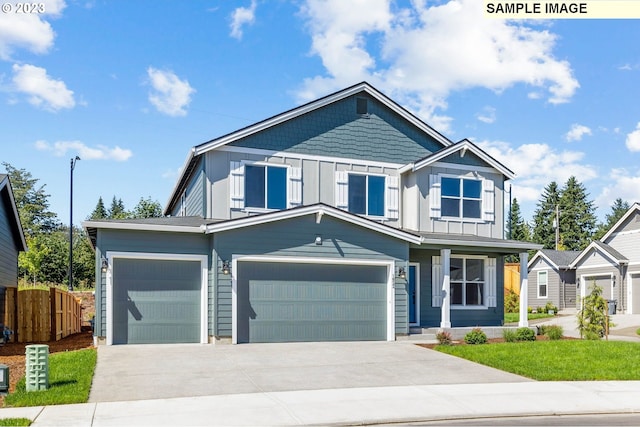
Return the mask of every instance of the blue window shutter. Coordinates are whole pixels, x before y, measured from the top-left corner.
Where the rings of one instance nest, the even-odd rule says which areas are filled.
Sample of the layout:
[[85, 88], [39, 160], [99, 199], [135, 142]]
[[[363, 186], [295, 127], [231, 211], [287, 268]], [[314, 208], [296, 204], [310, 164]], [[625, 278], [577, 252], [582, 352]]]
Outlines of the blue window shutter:
[[245, 192], [244, 177], [244, 165], [238, 161], [232, 161], [230, 164], [230, 174], [229, 178], [230, 186], [230, 209], [243, 209], [244, 207]]
[[443, 300], [442, 288], [443, 284], [443, 273], [441, 261], [441, 256], [432, 256], [432, 281], [431, 285], [432, 291], [432, 307], [441, 307]]
[[348, 179], [349, 175], [347, 171], [336, 171], [335, 175], [336, 179], [335, 192], [335, 204], [337, 208], [347, 210], [348, 208]]
[[495, 221], [495, 186], [493, 180], [484, 179], [482, 182], [482, 220], [486, 221], [491, 222]]
[[388, 219], [399, 219], [399, 180], [397, 176], [386, 176], [386, 201], [385, 206], [386, 210], [385, 215]]
[[487, 258], [485, 266], [485, 284], [486, 288], [487, 302], [488, 307], [497, 307], [497, 283], [496, 258]]
[[298, 167], [288, 167], [288, 208], [299, 206], [302, 204], [302, 168]]
[[431, 174], [430, 177], [429, 203], [430, 207], [430, 218], [441, 218], [441, 177], [436, 174]]

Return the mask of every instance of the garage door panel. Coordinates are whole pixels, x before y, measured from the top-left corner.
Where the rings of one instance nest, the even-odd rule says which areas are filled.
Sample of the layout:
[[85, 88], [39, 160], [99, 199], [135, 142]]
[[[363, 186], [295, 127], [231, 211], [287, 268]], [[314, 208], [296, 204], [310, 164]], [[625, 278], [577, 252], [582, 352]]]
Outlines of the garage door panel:
[[238, 342], [344, 341], [349, 340], [385, 340], [387, 328], [387, 268], [382, 266], [269, 263], [240, 263], [239, 267], [238, 282]]
[[199, 261], [156, 260], [140, 259], [115, 259], [113, 273], [113, 344], [174, 343], [196, 343], [200, 341], [201, 295], [201, 269]]
[[593, 289], [594, 283], [602, 289], [602, 297], [608, 300], [612, 299], [611, 280], [611, 275], [598, 275], [596, 276], [589, 276], [585, 277], [586, 295], [590, 294]]

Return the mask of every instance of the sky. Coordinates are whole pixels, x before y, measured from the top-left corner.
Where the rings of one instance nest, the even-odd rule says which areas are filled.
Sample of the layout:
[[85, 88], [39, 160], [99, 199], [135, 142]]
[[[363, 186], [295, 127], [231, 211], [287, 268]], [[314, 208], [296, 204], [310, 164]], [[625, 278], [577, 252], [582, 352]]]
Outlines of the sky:
[[602, 221], [616, 197], [632, 203], [640, 199], [640, 21], [628, 19], [534, 20], [489, 19], [483, 15], [483, 0], [402, 1], [380, 0], [229, 0], [155, 1], [52, 0], [37, 3], [38, 9], [16, 14], [17, 1], [0, 14], [0, 160], [31, 173], [49, 196], [50, 208], [64, 224], [69, 224], [70, 159], [79, 156], [74, 170], [73, 222], [78, 225], [89, 216], [101, 196], [108, 208], [114, 195], [132, 210], [141, 198], [156, 200], [164, 207], [191, 147], [365, 80], [454, 141], [468, 138], [516, 173], [510, 190], [522, 207], [524, 219], [530, 222], [544, 187], [555, 180], [561, 187], [571, 175], [584, 184]]

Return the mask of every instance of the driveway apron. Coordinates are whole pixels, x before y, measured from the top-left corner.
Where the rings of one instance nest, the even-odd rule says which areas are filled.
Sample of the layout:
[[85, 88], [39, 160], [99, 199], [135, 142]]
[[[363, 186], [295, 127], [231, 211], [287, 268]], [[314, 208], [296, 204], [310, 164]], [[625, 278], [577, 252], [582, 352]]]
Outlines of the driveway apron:
[[90, 394], [89, 402], [102, 402], [248, 393], [342, 388], [453, 384], [523, 382], [532, 380], [404, 342], [338, 342], [334, 343], [291, 343], [269, 344], [219, 345], [186, 344], [98, 346], [98, 361]]

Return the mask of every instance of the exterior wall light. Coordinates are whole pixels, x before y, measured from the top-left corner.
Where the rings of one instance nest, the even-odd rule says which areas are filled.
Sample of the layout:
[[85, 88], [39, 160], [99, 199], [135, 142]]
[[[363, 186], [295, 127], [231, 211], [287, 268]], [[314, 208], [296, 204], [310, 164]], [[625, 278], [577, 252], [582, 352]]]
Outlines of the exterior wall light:
[[104, 273], [106, 273], [108, 269], [108, 262], [106, 258], [104, 257], [102, 257], [101, 271]]
[[398, 277], [401, 279], [406, 279], [406, 272], [404, 268], [402, 267], [400, 267], [398, 271]]
[[222, 271], [221, 269], [222, 274], [227, 275], [229, 275], [231, 272], [231, 268], [230, 264], [228, 260], [223, 261]]
[[315, 240], [315, 244], [318, 245], [322, 245], [323, 241], [321, 236], [320, 235], [316, 235]]

